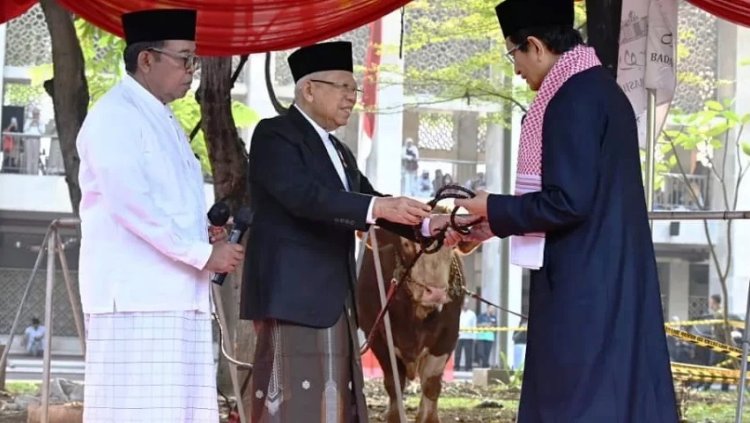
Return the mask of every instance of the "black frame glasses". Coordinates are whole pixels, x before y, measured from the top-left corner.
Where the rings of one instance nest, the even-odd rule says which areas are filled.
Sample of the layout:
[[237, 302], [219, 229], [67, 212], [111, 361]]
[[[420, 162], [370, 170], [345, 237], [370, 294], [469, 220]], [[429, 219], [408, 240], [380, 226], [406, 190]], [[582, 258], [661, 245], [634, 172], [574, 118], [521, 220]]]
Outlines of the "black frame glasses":
[[159, 53], [164, 54], [175, 59], [179, 59], [183, 60], [185, 70], [196, 70], [200, 68], [200, 58], [194, 54], [189, 53], [185, 54], [170, 51], [155, 47], [151, 47], [146, 50], [153, 51]]
[[351, 86], [345, 83], [338, 83], [330, 81], [314, 79], [310, 79], [311, 82], [321, 83], [332, 86], [338, 89], [343, 91], [348, 94], [361, 94], [364, 92], [356, 86]]

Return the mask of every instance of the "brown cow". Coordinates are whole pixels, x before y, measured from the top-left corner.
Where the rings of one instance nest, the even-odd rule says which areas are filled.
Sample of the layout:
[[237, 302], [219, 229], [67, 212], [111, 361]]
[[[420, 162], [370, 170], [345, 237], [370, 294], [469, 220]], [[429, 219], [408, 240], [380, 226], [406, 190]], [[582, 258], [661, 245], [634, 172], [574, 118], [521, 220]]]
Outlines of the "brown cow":
[[[457, 342], [460, 314], [463, 297], [463, 268], [459, 255], [450, 248], [444, 247], [434, 254], [422, 254], [413, 267], [410, 275], [400, 287], [390, 303], [389, 310], [402, 392], [406, 378], [413, 380], [419, 375], [422, 393], [416, 423], [438, 423], [437, 401], [441, 391], [443, 371]], [[417, 243], [383, 230], [376, 229], [386, 293], [392, 278], [399, 279], [416, 255], [420, 247]], [[369, 336], [381, 307], [372, 249], [368, 248], [365, 254], [362, 270], [358, 280], [357, 297], [359, 324], [362, 330]], [[388, 423], [399, 422], [395, 390], [384, 327], [381, 320], [375, 330], [370, 347], [383, 370], [385, 387], [389, 396]], [[469, 252], [476, 245], [460, 245], [461, 252]]]

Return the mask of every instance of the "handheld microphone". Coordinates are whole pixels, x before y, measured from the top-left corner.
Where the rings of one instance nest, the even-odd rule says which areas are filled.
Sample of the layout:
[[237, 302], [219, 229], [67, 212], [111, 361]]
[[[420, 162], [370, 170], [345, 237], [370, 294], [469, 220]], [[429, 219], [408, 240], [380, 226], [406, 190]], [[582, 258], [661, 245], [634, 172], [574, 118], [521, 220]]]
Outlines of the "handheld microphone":
[[[233, 228], [229, 235], [227, 243], [234, 244], [239, 242], [242, 236], [252, 223], [253, 217], [252, 211], [247, 207], [241, 207], [234, 217], [234, 223]], [[216, 273], [212, 278], [212, 282], [222, 286], [227, 273]]]
[[213, 226], [220, 227], [224, 226], [227, 222], [230, 216], [231, 211], [229, 207], [226, 203], [222, 202], [216, 202], [210, 209], [207, 214], [209, 221]]

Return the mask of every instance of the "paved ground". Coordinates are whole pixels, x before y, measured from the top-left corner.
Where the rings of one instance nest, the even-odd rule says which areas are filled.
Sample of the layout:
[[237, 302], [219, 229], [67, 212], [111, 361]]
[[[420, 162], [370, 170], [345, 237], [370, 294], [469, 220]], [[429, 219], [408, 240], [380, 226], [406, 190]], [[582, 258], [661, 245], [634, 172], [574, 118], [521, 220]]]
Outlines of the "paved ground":
[[[28, 356], [11, 354], [8, 360], [8, 365], [6, 369], [6, 380], [9, 381], [19, 380], [24, 381], [42, 381], [43, 363], [42, 358], [36, 358]], [[51, 379], [58, 378], [62, 378], [74, 380], [83, 380], [84, 376], [84, 364], [83, 357], [74, 355], [53, 355], [51, 362]], [[462, 371], [453, 373], [455, 380], [464, 381], [472, 380], [472, 373]]]
[[[8, 359], [8, 364], [6, 368], [6, 381], [22, 380], [25, 381], [41, 381], [43, 372], [43, 363], [42, 359], [23, 355], [17, 355], [11, 354]], [[53, 356], [50, 363], [51, 379], [58, 378], [62, 378], [76, 380], [83, 380], [84, 370], [84, 364], [83, 357], [79, 356], [66, 356]]]

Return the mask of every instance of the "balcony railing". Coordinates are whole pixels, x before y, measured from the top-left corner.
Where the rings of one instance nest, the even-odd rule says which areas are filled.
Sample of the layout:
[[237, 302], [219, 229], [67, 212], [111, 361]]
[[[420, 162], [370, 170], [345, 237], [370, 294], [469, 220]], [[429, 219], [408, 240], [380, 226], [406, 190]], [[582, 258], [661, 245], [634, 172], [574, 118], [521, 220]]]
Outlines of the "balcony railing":
[[10, 173], [36, 175], [64, 175], [64, 166], [59, 141], [56, 135], [50, 136], [12, 132], [3, 132], [0, 153], [0, 173]]
[[708, 175], [678, 174], [663, 174], [664, 182], [661, 190], [654, 193], [654, 208], [657, 210], [705, 210], [709, 208], [709, 198], [710, 180]]
[[[41, 135], [10, 132], [3, 132], [0, 141], [0, 173], [7, 173], [33, 175], [64, 175], [65, 171], [59, 139], [56, 135]], [[212, 175], [204, 175], [204, 183], [213, 183]]]

